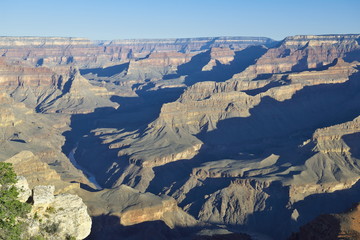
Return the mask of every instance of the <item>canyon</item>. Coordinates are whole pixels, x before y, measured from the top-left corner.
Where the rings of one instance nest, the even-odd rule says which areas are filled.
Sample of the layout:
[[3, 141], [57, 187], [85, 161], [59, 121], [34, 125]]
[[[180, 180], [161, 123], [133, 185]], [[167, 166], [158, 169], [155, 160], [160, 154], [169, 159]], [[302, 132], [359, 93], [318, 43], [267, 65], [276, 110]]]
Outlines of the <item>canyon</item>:
[[261, 37], [235, 37], [93, 41], [81, 38], [45, 37], [0, 37], [0, 161], [11, 162], [19, 175], [26, 177], [31, 188], [37, 185], [53, 185], [55, 194], [75, 194], [82, 198], [92, 219], [92, 230], [87, 239], [303, 239], [309, 236], [321, 236], [314, 230], [335, 224], [339, 230], [333, 236], [358, 236], [357, 217], [358, 206], [345, 212], [359, 202], [360, 156], [360, 35], [356, 34], [291, 36], [279, 41]]

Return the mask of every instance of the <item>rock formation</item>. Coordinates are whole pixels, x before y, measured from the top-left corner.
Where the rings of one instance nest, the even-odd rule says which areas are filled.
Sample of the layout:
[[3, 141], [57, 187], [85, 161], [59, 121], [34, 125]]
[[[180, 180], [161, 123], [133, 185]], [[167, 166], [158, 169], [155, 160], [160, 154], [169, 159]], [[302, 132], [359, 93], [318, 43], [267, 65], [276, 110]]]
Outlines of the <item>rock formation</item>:
[[67, 194], [54, 195], [55, 186], [37, 186], [34, 187], [32, 196], [34, 203], [30, 214], [35, 217], [30, 221], [31, 231], [31, 235], [35, 236], [40, 234], [51, 237], [53, 239], [64, 239], [68, 236], [74, 237], [77, 239], [84, 239], [90, 234], [91, 224], [91, 219], [87, 212], [87, 208], [82, 199], [75, 195]]
[[118, 106], [102, 96], [110, 95], [105, 88], [92, 86], [81, 76], [78, 69], [71, 67], [63, 67], [50, 69], [45, 67], [29, 67], [20, 63], [7, 63], [5, 59], [0, 59], [0, 86], [2, 86], [2, 91], [11, 95], [16, 101], [25, 103], [28, 107], [36, 109], [36, 111], [50, 113], [54, 112], [73, 113], [87, 113], [92, 111], [98, 107], [114, 107]]
[[182, 226], [192, 226], [196, 224], [196, 220], [177, 206], [177, 202], [172, 198], [167, 196], [156, 196], [150, 193], [143, 193], [124, 185], [110, 190], [99, 192], [100, 198], [104, 200], [108, 203], [107, 209], [111, 214], [120, 218], [120, 223], [125, 226], [133, 225], [144, 222], [151, 221], [162, 220], [171, 228]]
[[76, 195], [68, 194], [59, 194], [54, 196], [55, 186], [51, 185], [37, 185], [30, 189], [25, 177], [19, 176], [16, 184], [15, 185], [18, 189], [20, 194], [18, 197], [20, 201], [24, 202], [28, 201], [31, 205], [31, 210], [24, 219], [25, 225], [23, 229], [22, 236], [25, 239], [30, 239], [40, 237], [47, 239], [67, 239], [71, 237], [75, 239], [85, 239], [90, 233], [92, 221], [87, 211], [87, 207], [84, 203], [81, 198]]

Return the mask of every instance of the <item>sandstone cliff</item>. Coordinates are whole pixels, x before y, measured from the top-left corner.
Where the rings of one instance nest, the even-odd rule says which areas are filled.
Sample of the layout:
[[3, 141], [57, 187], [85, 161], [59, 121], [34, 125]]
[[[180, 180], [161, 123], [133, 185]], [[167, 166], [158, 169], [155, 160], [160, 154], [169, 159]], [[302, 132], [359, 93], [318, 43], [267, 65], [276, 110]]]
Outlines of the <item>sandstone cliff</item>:
[[49, 165], [41, 161], [40, 161], [39, 157], [35, 156], [32, 152], [28, 151], [23, 151], [10, 158], [5, 161], [6, 162], [12, 163], [14, 170], [18, 176], [22, 176], [26, 178], [30, 188], [32, 188], [38, 185], [45, 183], [54, 185], [56, 188], [56, 193], [65, 192], [75, 188], [80, 188], [79, 183], [70, 183], [62, 180], [60, 174], [55, 171], [55, 170], [50, 168]]
[[322, 68], [332, 64], [335, 59], [349, 56], [355, 50], [359, 49], [359, 42], [358, 44], [359, 35], [335, 35], [313, 36], [298, 36], [288, 37], [283, 40], [280, 46], [269, 50], [269, 51], [257, 61], [256, 65], [251, 66], [246, 70], [234, 78], [243, 79], [252, 79], [257, 77], [260, 78], [264, 77], [268, 74], [280, 73], [296, 71], [298, 72], [310, 69]]

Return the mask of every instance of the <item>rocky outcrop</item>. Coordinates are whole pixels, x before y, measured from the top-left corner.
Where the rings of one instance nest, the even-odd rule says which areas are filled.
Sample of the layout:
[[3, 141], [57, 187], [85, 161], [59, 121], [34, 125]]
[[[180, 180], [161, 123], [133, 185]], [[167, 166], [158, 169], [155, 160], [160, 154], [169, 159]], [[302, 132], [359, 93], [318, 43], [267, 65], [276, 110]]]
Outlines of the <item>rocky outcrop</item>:
[[32, 197], [33, 201], [33, 205], [27, 221], [29, 225], [28, 234], [30, 237], [41, 236], [47, 239], [65, 239], [73, 236], [76, 239], [85, 239], [90, 233], [92, 221], [87, 211], [87, 207], [83, 202], [81, 198], [75, 195], [67, 194], [54, 195], [55, 187], [53, 186], [43, 186], [39, 185], [34, 187]]
[[47, 206], [51, 203], [54, 202], [54, 196], [55, 186], [49, 185], [46, 186], [40, 185], [34, 187], [33, 192], [32, 199], [33, 197], [34, 206]]
[[68, 235], [73, 236], [77, 239], [83, 239], [87, 237], [90, 233], [91, 227], [91, 219], [87, 211], [87, 206], [83, 203], [82, 199], [75, 195], [66, 194], [56, 195], [53, 204], [56, 212], [54, 218], [55, 220], [60, 222], [59, 226], [59, 235]]
[[[312, 194], [325, 193], [329, 193], [345, 189], [349, 189], [358, 182], [360, 173], [357, 167], [358, 156], [357, 151], [353, 147], [360, 131], [359, 126], [359, 117], [356, 117], [354, 120], [324, 128], [317, 129], [313, 135], [312, 139], [305, 142], [304, 145], [313, 145], [315, 154], [306, 161], [303, 169], [301, 169], [299, 174], [294, 177], [290, 190], [290, 198], [292, 202], [299, 201]], [[347, 159], [344, 163], [344, 157]], [[336, 168], [336, 171], [331, 170]]]
[[[356, 175], [351, 173], [348, 179], [342, 180], [334, 180], [319, 184], [315, 182], [311, 182], [310, 179], [305, 183], [303, 183], [307, 181], [300, 181], [300, 183], [297, 183], [298, 180], [296, 175], [294, 183], [290, 186], [289, 195], [289, 199], [292, 203], [297, 202], [303, 200], [308, 196], [315, 194], [319, 194], [332, 193], [340, 190], [344, 190], [349, 189], [355, 185], [358, 182], [359, 178], [358, 176], [353, 177], [352, 175]], [[299, 175], [303, 178], [306, 171]], [[333, 175], [329, 170], [329, 175]]]
[[35, 156], [32, 152], [28, 151], [23, 151], [6, 160], [6, 162], [12, 163], [12, 164], [17, 175], [26, 177], [26, 178], [32, 188], [33, 187], [45, 181], [60, 180], [60, 176], [56, 171], [52, 169], [45, 163], [41, 162], [39, 158]]
[[5, 161], [12, 164], [14, 169], [17, 175], [25, 177], [30, 187], [33, 188], [33, 187], [43, 183], [52, 184], [56, 187], [56, 193], [65, 192], [70, 190], [75, 189], [80, 187], [79, 183], [71, 183], [63, 181], [60, 176], [55, 170], [50, 168], [49, 165], [43, 162], [35, 155], [29, 151], [23, 151]]
[[87, 207], [79, 196], [70, 194], [62, 194], [54, 195], [55, 190], [55, 186], [51, 185], [40, 185], [34, 186], [32, 190], [29, 187], [26, 178], [22, 176], [17, 176], [17, 182], [13, 185], [17, 188], [19, 193], [18, 198], [19, 201], [29, 203], [31, 207], [30, 212], [25, 216], [21, 216], [21, 221], [25, 223], [23, 226], [21, 234], [22, 239], [42, 238], [47, 239], [68, 239], [72, 238], [77, 239], [85, 239], [90, 233], [92, 221], [87, 211]]
[[220, 223], [243, 225], [247, 220], [249, 215], [266, 210], [266, 200], [270, 197], [266, 190], [269, 186], [269, 183], [246, 180], [236, 180], [229, 185], [229, 186], [215, 192], [205, 197], [205, 201], [200, 210], [198, 215], [199, 219], [205, 222]]
[[32, 197], [32, 192], [26, 179], [24, 176], [17, 176], [16, 182], [14, 185], [18, 190], [19, 195], [17, 197], [20, 202], [27, 202], [30, 197], [31, 195]]
[[[196, 220], [179, 208], [175, 199], [166, 196], [160, 197], [147, 193], [142, 194], [135, 190], [123, 185], [121, 185], [117, 190], [104, 193], [103, 197], [108, 200], [111, 205], [113, 214], [120, 217], [120, 223], [125, 226], [127, 226], [149, 221], [163, 220], [170, 228], [184, 226], [191, 226], [196, 224]], [[116, 199], [116, 202], [122, 204], [111, 204]]]
[[118, 224], [125, 226], [130, 226], [145, 222], [156, 221], [162, 221], [171, 228], [180, 227], [190, 227], [194, 226], [198, 223], [193, 217], [182, 210], [174, 199], [168, 196], [157, 196], [151, 193], [142, 193], [126, 185], [121, 185], [112, 189], [107, 189], [91, 194], [85, 191], [80, 191], [79, 194], [89, 205], [90, 213], [94, 216], [106, 215], [115, 217], [119, 220]]
[[0, 93], [0, 99], [3, 104], [1, 108], [0, 115], [1, 122], [0, 123], [0, 127], [3, 129], [10, 127], [14, 127], [22, 123], [23, 123], [23, 119], [19, 118], [13, 108], [17, 108], [23, 110], [24, 114], [33, 112], [31, 110], [26, 108], [24, 104], [16, 103], [10, 98], [8, 94], [4, 93]]

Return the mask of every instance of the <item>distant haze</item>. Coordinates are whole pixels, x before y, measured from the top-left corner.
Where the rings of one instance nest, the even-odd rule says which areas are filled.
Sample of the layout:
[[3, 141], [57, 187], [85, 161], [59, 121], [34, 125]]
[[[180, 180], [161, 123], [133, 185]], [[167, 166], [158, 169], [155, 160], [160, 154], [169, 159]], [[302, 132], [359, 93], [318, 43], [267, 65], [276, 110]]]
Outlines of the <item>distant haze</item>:
[[360, 15], [358, 11], [360, 7], [360, 0], [304, 0], [300, 1], [270, 0], [184, 0], [180, 1], [150, 0], [135, 0], [131, 1], [115, 0], [78, 0], [74, 1], [66, 0], [59, 1], [37, 0], [1, 0], [2, 12], [0, 16], [1, 24], [0, 35], [5, 36], [65, 36], [84, 37], [96, 40], [127, 39], [140, 38], [171, 38], [217, 36], [264, 36], [279, 40], [289, 35], [347, 33], [360, 33]]

